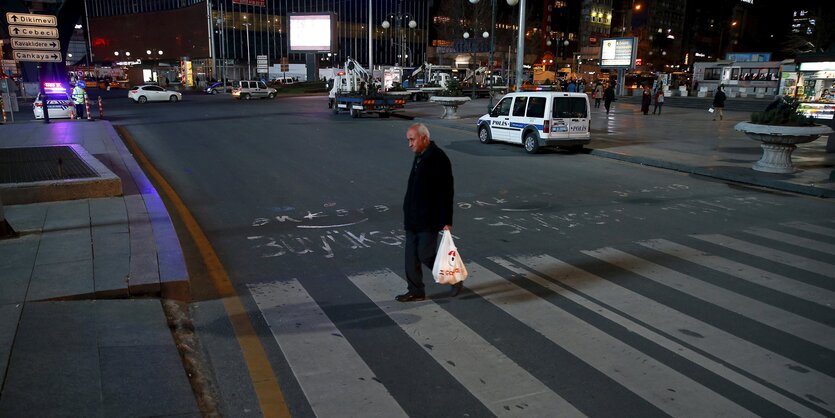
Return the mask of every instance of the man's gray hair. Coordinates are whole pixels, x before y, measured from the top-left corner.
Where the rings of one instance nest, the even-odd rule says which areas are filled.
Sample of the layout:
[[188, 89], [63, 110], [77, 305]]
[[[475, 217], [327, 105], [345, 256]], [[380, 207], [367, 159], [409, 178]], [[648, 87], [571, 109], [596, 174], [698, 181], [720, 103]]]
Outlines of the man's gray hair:
[[409, 129], [413, 129], [416, 130], [417, 134], [420, 136], [425, 136], [430, 139], [430, 134], [428, 129], [425, 124], [420, 123], [416, 123], [412, 125], [411, 125]]

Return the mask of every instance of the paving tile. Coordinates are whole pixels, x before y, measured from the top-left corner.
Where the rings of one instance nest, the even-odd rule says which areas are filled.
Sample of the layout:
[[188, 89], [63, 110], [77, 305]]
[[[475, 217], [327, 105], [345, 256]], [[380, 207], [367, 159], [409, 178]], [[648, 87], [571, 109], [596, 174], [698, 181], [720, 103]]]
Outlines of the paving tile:
[[27, 301], [39, 300], [77, 295], [89, 294], [94, 291], [93, 262], [91, 258], [85, 260], [38, 265], [37, 264], [33, 272], [27, 296]]
[[125, 415], [146, 417], [199, 412], [192, 390], [184, 371], [180, 358], [173, 345], [164, 346], [144, 346], [100, 347], [101, 360], [102, 396], [105, 416], [121, 416]]
[[117, 254], [112, 256], [102, 257], [97, 256], [93, 261], [93, 272], [94, 290], [97, 294], [108, 297], [126, 297], [129, 295], [128, 288], [128, 281], [130, 273], [130, 258], [129, 254]]
[[44, 231], [57, 230], [66, 230], [82, 228], [89, 228], [90, 222], [89, 201], [85, 200], [70, 201], [57, 203], [49, 206], [44, 226]]
[[92, 244], [89, 227], [86, 228], [44, 232], [41, 237], [41, 241], [36, 262], [36, 264], [49, 264], [63, 262], [83, 260], [92, 258]]
[[2, 280], [0, 280], [0, 304], [19, 302], [24, 300], [35, 263], [40, 239], [40, 235], [27, 235], [19, 238], [0, 241], [0, 272], [2, 272]]
[[155, 294], [160, 292], [160, 286], [159, 266], [156, 253], [141, 253], [132, 251], [130, 262], [130, 275], [128, 284], [131, 294], [141, 294], [148, 293]]
[[92, 231], [92, 236], [93, 256], [97, 258], [102, 257], [108, 257], [114, 255], [130, 254], [130, 234], [126, 231], [118, 231], [118, 228], [100, 227], [94, 227]]
[[49, 204], [27, 204], [25, 205], [4, 206], [5, 216], [8, 221], [17, 232], [34, 231], [39, 231], [43, 228]]
[[17, 329], [18, 323], [22, 309], [22, 304], [12, 303], [14, 304], [0, 304], [0, 387], [3, 387], [3, 385], [9, 358]]
[[174, 348], [174, 342], [160, 301], [155, 299], [130, 299], [126, 300], [100, 300], [95, 303], [96, 326], [99, 347], [154, 345], [169, 345]]
[[93, 327], [93, 301], [72, 302], [27, 303], [23, 310], [11, 355], [0, 405], [0, 416], [7, 417], [44, 416], [90, 417], [101, 416], [101, 383], [99, 367], [99, 355]]
[[102, 225], [123, 225], [127, 226], [128, 221], [127, 212], [125, 205], [124, 198], [118, 197], [116, 198], [110, 198], [90, 199], [89, 203], [90, 207], [90, 213], [91, 225], [95, 226]]

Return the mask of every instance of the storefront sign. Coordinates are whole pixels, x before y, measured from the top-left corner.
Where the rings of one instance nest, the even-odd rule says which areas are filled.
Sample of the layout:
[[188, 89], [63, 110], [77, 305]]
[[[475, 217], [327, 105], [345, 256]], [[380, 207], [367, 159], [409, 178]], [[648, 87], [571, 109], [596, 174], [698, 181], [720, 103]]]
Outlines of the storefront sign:
[[835, 71], [835, 62], [804, 62], [800, 64], [800, 71]]
[[232, 3], [246, 6], [265, 7], [266, 0], [232, 0]]
[[118, 66], [126, 66], [139, 65], [142, 63], [141, 59], [138, 59], [134, 61], [124, 61], [116, 62], [115, 65]]

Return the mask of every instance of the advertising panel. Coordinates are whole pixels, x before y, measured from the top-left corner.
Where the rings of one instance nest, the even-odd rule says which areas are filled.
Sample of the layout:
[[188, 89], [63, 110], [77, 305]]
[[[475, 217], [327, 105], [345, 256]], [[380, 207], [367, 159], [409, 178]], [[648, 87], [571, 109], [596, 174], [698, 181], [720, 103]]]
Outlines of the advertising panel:
[[637, 50], [637, 38], [632, 37], [628, 38], [608, 38], [603, 40], [601, 48], [600, 68], [634, 68]]
[[333, 14], [289, 14], [289, 22], [290, 52], [331, 52], [334, 44], [333, 40], [335, 17]]

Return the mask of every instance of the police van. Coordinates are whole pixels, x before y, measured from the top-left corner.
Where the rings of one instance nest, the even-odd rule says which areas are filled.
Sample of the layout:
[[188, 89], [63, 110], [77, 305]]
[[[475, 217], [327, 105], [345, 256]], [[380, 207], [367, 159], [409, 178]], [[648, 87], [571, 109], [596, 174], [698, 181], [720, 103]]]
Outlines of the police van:
[[477, 123], [477, 131], [480, 142], [486, 144], [497, 141], [522, 144], [528, 153], [537, 153], [541, 147], [558, 147], [576, 151], [590, 142], [590, 109], [588, 96], [584, 93], [553, 92], [547, 91], [524, 91], [505, 95], [488, 114], [481, 117]]

